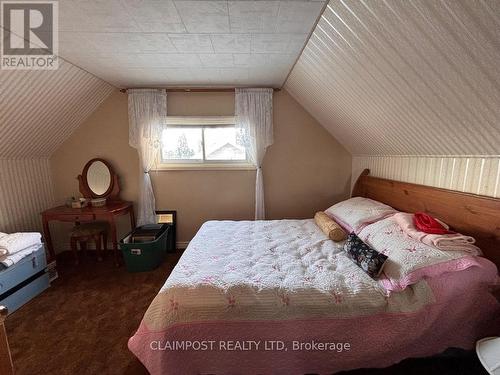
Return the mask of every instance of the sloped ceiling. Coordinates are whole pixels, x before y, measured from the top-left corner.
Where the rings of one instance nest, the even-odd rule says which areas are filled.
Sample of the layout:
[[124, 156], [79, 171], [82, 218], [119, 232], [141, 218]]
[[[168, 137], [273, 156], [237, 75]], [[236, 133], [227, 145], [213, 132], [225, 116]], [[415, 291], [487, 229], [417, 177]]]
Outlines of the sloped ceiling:
[[115, 88], [102, 80], [71, 64], [61, 60], [57, 71], [26, 71], [0, 70], [0, 158], [34, 158], [50, 156], [64, 141], [99, 105]]
[[500, 0], [480, 0], [474, 1], [402, 0], [331, 0], [287, 81], [286, 89], [341, 142], [354, 154], [393, 155], [500, 155]]

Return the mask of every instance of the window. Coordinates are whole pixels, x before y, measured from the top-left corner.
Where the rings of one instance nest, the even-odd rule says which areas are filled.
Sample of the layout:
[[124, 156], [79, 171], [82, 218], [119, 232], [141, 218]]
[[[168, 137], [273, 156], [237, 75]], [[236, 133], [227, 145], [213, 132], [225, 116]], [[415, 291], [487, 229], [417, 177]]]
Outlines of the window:
[[178, 169], [199, 168], [248, 168], [252, 165], [247, 161], [247, 156], [240, 131], [235, 126], [235, 117], [167, 117], [167, 127], [162, 131], [161, 150], [161, 161], [163, 167]]

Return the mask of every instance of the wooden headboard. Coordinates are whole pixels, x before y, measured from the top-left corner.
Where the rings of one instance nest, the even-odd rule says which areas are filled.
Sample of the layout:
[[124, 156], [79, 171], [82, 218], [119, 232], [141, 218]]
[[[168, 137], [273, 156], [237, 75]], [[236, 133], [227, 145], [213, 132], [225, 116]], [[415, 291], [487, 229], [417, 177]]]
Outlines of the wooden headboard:
[[373, 177], [369, 175], [370, 170], [364, 169], [354, 186], [352, 196], [360, 196], [370, 198], [387, 204], [398, 210], [406, 212], [425, 212], [444, 221], [455, 231], [475, 237], [478, 245], [483, 251], [486, 257], [492, 261], [500, 268], [500, 199], [427, 186]]

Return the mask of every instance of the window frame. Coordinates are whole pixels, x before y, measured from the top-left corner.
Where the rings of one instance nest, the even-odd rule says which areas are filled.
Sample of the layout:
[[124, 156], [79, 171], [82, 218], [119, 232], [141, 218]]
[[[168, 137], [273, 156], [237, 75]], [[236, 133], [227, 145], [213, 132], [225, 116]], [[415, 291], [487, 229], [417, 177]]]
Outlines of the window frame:
[[236, 116], [231, 116], [167, 116], [166, 127], [175, 128], [191, 127], [196, 128], [201, 128], [202, 132], [202, 155], [203, 159], [163, 159], [163, 145], [160, 141], [157, 170], [256, 170], [255, 166], [250, 162], [247, 151], [245, 160], [207, 160], [205, 146], [205, 129], [212, 128], [236, 127]]

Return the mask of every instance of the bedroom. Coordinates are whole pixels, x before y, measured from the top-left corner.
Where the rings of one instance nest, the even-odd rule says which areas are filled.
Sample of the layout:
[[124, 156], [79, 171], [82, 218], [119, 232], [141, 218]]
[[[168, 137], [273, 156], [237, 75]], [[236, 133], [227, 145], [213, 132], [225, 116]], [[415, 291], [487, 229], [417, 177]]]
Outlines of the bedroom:
[[1, 1], [0, 114], [0, 304], [2, 311], [0, 334], [0, 373], [181, 374], [314, 374], [498, 373], [500, 360], [500, 285], [498, 277], [500, 234], [500, 2], [495, 0], [249, 1], [60, 0], [62, 1]]

